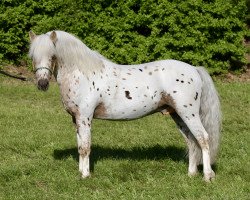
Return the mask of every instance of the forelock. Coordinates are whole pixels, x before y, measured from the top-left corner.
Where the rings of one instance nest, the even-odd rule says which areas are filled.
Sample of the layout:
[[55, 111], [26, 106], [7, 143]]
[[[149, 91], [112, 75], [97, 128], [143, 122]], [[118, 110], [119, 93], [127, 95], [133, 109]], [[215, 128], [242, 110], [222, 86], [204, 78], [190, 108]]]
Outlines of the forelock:
[[55, 52], [55, 48], [52, 41], [50, 40], [49, 35], [45, 34], [44, 34], [36, 37], [33, 41], [30, 46], [29, 55], [30, 57], [34, 58], [38, 58], [44, 55], [48, 54], [48, 56], [53, 56]]

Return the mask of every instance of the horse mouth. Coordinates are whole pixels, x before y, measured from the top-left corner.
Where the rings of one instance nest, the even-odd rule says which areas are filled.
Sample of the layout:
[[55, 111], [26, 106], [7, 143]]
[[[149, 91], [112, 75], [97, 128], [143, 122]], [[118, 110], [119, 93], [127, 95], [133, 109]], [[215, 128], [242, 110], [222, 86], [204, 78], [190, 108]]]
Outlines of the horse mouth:
[[40, 79], [37, 84], [38, 89], [43, 91], [47, 91], [49, 87], [49, 83], [48, 79]]

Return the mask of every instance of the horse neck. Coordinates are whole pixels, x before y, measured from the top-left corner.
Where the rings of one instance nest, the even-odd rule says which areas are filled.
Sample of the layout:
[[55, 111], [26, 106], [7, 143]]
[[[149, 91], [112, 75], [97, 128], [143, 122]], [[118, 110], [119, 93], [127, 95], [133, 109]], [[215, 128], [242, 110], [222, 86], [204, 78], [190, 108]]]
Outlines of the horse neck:
[[96, 71], [100, 70], [103, 66], [103, 62], [101, 57], [100, 57], [94, 52], [88, 48], [85, 44], [81, 43], [80, 44], [75, 42], [68, 45], [62, 41], [56, 46], [58, 68], [58, 73], [60, 72], [59, 71], [63, 71], [65, 73], [70, 73], [75, 70], [78, 70], [82, 72], [87, 75], [88, 74], [93, 73], [96, 69]]

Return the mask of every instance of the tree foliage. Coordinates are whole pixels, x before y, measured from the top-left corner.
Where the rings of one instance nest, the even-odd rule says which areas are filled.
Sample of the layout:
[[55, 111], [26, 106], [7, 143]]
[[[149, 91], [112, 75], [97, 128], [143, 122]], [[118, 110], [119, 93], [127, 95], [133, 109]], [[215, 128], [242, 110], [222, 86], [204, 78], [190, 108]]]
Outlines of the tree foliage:
[[31, 29], [39, 34], [54, 30], [62, 30], [73, 33], [82, 39], [87, 46], [98, 51], [110, 59], [121, 64], [130, 64], [146, 62], [163, 59], [175, 59], [184, 61], [194, 65], [201, 65], [207, 67], [211, 73], [218, 73], [225, 72], [232, 69], [241, 69], [245, 63], [245, 54], [246, 50], [243, 45], [244, 36], [248, 34], [245, 22], [247, 6], [245, 0], [188, 0], [184, 1], [180, 0], [129, 0], [125, 1], [119, 0], [86, 0], [82, 1], [70, 0], [1, 0], [0, 5], [0, 59], [5, 60], [17, 61], [24, 58], [27, 53], [28, 45], [28, 31]]

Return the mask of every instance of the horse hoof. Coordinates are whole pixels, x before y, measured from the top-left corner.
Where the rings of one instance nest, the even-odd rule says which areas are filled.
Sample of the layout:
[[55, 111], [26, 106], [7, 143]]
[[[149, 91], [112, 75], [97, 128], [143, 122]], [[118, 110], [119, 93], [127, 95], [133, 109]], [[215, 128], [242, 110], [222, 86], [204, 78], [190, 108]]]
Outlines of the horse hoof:
[[92, 175], [88, 174], [82, 174], [81, 177], [81, 179], [85, 179], [90, 177]]
[[209, 183], [215, 180], [215, 174], [213, 171], [209, 173], [204, 175], [204, 180]]
[[84, 173], [84, 172], [79, 171], [80, 173], [80, 177], [81, 179], [85, 179], [91, 176], [92, 175], [88, 172]]
[[197, 176], [198, 174], [198, 172], [196, 171], [192, 172], [188, 172], [188, 176], [191, 177]]

